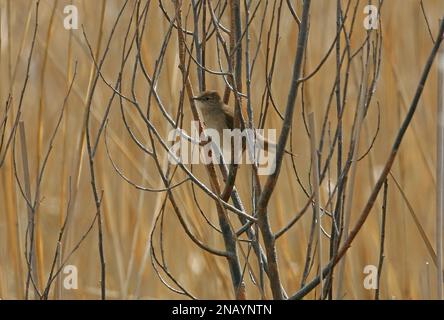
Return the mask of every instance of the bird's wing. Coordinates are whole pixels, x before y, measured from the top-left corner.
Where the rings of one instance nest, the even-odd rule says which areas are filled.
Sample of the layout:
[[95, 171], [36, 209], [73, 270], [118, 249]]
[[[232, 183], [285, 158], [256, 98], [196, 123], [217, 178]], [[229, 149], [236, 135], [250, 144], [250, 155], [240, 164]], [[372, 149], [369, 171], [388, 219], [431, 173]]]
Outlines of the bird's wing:
[[[232, 130], [234, 129], [234, 110], [228, 106], [226, 105], [224, 105], [223, 107], [224, 115], [225, 113], [227, 127]], [[242, 129], [243, 131], [243, 127], [242, 125]]]
[[225, 115], [226, 121], [226, 126], [231, 130], [233, 130], [234, 124], [234, 115], [232, 110], [229, 106], [225, 105], [223, 105], [223, 108], [222, 108]]

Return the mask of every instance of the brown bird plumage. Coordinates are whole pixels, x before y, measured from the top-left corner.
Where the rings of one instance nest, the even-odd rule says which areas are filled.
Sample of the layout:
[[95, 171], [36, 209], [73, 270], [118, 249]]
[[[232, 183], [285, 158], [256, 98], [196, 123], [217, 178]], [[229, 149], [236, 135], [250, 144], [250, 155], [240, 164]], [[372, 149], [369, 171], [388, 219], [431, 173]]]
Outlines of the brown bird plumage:
[[219, 129], [234, 129], [234, 113], [232, 109], [228, 106], [224, 104], [218, 92], [214, 91], [204, 91], [198, 96], [193, 99], [198, 102], [197, 106], [200, 112], [204, 122], [207, 128], [215, 129], [219, 131]]
[[[197, 103], [197, 106], [203, 121], [206, 128], [217, 130], [220, 136], [223, 137], [223, 129], [234, 129], [234, 110], [230, 107], [224, 104], [221, 97], [217, 91], [209, 90], [201, 93], [197, 96], [193, 98]], [[269, 148], [276, 150], [276, 144], [269, 142], [263, 137], [257, 134], [255, 138], [259, 139], [261, 144], [263, 144], [263, 148], [270, 151]], [[245, 150], [245, 142], [243, 138], [242, 149]], [[285, 150], [284, 152], [293, 156], [291, 152]], [[243, 127], [237, 127], [237, 129], [243, 130]]]
[[[198, 102], [197, 106], [200, 112], [203, 121], [206, 128], [217, 130], [222, 138], [223, 135], [223, 129], [239, 129], [244, 130], [243, 125], [234, 127], [234, 110], [230, 107], [224, 104], [218, 92], [210, 90], [211, 91], [204, 91], [193, 99]], [[269, 146], [275, 149], [276, 145], [267, 141], [264, 137], [258, 136], [257, 137], [263, 144], [264, 149], [268, 149]], [[242, 149], [245, 150], [245, 142], [243, 138]]]

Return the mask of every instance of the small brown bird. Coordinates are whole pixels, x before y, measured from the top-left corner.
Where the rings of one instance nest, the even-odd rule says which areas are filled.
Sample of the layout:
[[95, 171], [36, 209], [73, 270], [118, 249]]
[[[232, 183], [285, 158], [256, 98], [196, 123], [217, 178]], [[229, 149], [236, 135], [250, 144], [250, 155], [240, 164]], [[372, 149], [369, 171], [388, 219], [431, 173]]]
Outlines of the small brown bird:
[[[209, 90], [201, 93], [197, 96], [192, 98], [197, 102], [197, 106], [203, 121], [206, 128], [217, 130], [220, 136], [223, 137], [223, 130], [226, 129], [234, 130], [234, 111], [230, 106], [225, 105], [217, 91]], [[258, 134], [256, 134], [256, 139], [260, 140], [260, 144], [263, 145], [263, 149], [270, 151], [270, 148], [276, 151], [276, 145]], [[293, 154], [285, 149], [285, 153], [293, 156]], [[245, 150], [245, 140], [242, 144], [242, 149]], [[245, 129], [237, 127], [236, 129]]]
[[[197, 106], [203, 121], [206, 128], [217, 130], [220, 136], [223, 137], [223, 129], [239, 129], [243, 130], [245, 128], [234, 127], [234, 110], [228, 106], [224, 104], [218, 92], [210, 90], [202, 92], [198, 96], [193, 98], [197, 102]], [[257, 142], [261, 144], [264, 149], [270, 151], [269, 147], [276, 151], [276, 144], [270, 142], [266, 139], [258, 134], [256, 134]], [[245, 150], [245, 140], [242, 144], [242, 149]]]
[[234, 112], [231, 108], [224, 104], [218, 92], [214, 91], [204, 91], [198, 96], [193, 99], [197, 101], [197, 106], [203, 119], [206, 128], [216, 129], [221, 135], [224, 129], [234, 129]]

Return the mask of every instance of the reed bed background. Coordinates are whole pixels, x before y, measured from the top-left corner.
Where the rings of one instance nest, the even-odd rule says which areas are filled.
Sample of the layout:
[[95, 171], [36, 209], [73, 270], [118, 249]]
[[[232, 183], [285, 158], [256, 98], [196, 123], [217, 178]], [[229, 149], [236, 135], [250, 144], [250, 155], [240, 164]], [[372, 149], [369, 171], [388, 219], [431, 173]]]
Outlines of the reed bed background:
[[[80, 244], [66, 263], [78, 268], [78, 290], [65, 290], [62, 285], [64, 274], [60, 273], [47, 296], [51, 299], [98, 299], [101, 295], [101, 269], [95, 199], [91, 190], [89, 161], [85, 137], [86, 108], [97, 70], [89, 51], [86, 36], [96, 57], [102, 57], [117, 16], [125, 2], [121, 0], [85, 1], [42, 0], [39, 5], [37, 30], [32, 57], [29, 59], [36, 19], [36, 2], [29, 0], [0, 0], [0, 114], [2, 118], [8, 98], [11, 93], [10, 113], [16, 115], [29, 63], [29, 77], [23, 97], [20, 126], [0, 168], [0, 299], [24, 299], [28, 268], [25, 255], [29, 209], [19, 189], [17, 179], [35, 195], [39, 171], [43, 163], [68, 92], [72, 86], [38, 192], [35, 216], [35, 277], [42, 291], [48, 278], [57, 248], [61, 249], [58, 266], [80, 240]], [[95, 158], [95, 177], [100, 198], [104, 256], [106, 263], [106, 297], [110, 299], [174, 299], [183, 297], [166, 288], [155, 272], [149, 237], [155, 221], [161, 211], [163, 251], [159, 251], [159, 230], [152, 243], [174, 277], [197, 298], [217, 299], [234, 298], [226, 259], [203, 252], [186, 235], [163, 192], [149, 192], [138, 190], [121, 178], [113, 167], [106, 150], [104, 134], [99, 141]], [[384, 260], [380, 277], [380, 299], [427, 299], [436, 297], [436, 268], [425, 238], [435, 247], [435, 232], [437, 75], [435, 66], [432, 70], [416, 113], [404, 139], [388, 179]], [[385, 162], [393, 140], [412, 98], [433, 44], [418, 0], [390, 0], [384, 2], [381, 11], [382, 52], [380, 74], [370, 108], [363, 121], [359, 155], [372, 145], [367, 156], [357, 163], [351, 214], [351, 226], [363, 208]], [[276, 11], [282, 5], [278, 47], [271, 91], [275, 105], [282, 113], [288, 98], [298, 29], [285, 1], [272, 0], [259, 3], [258, 15], [249, 26], [251, 43], [254, 48], [261, 42], [252, 81], [251, 101], [257, 122], [266, 80], [267, 55], [274, 49], [276, 21], [270, 31], [273, 5]], [[375, 291], [364, 288], [365, 266], [379, 264], [383, 197], [381, 192], [369, 217], [347, 254], [343, 283], [343, 297], [347, 299], [374, 299]], [[136, 184], [158, 189], [164, 186], [153, 163], [135, 144], [124, 127], [117, 97], [111, 104], [106, 129], [106, 139], [112, 159], [119, 169]], [[281, 279], [286, 291], [291, 294], [300, 288], [307, 253], [312, 215], [309, 211], [276, 244]], [[278, 182], [268, 207], [272, 229], [279, 230], [299, 212], [308, 199], [297, 182], [291, 158], [285, 157]], [[319, 0], [311, 2], [310, 29], [304, 72], [309, 73], [324, 57], [336, 35], [336, 1]], [[212, 247], [223, 248], [222, 237], [211, 229], [200, 214], [199, 207], [217, 225], [217, 216], [215, 202], [190, 183], [184, 183], [174, 194], [194, 234]], [[166, 50], [156, 89], [167, 110], [173, 114], [181, 100], [182, 82], [177, 33], [174, 29]], [[140, 46], [141, 57], [150, 73], [154, 70], [170, 24], [161, 11], [158, 1], [151, 1]], [[304, 88], [304, 104], [315, 111], [316, 127], [320, 130], [336, 70], [334, 53]], [[290, 142], [302, 184], [308, 186], [311, 159], [310, 142], [305, 129], [299, 94], [296, 104]], [[123, 43], [136, 1], [129, 1], [116, 27], [101, 73], [113, 86], [119, 74]], [[357, 58], [350, 67], [349, 105], [343, 119], [344, 141], [348, 145], [359, 94], [361, 59]], [[93, 133], [97, 134], [113, 92], [100, 78], [92, 96], [89, 122]], [[240, 167], [235, 184], [247, 209], [251, 211], [251, 172], [248, 167]], [[444, 12], [444, 2], [437, 0], [423, 0], [423, 7], [433, 35], [437, 35], [438, 20]], [[365, 1], [360, 2], [356, 15], [356, 24], [351, 44], [352, 51], [357, 50], [364, 40], [367, 32], [363, 27]], [[79, 30], [66, 30], [63, 25], [64, 6], [75, 4], [79, 11]], [[128, 118], [137, 137], [145, 144], [149, 141], [145, 125], [135, 112], [128, 111]], [[333, 168], [328, 179], [321, 184], [321, 205], [325, 203], [335, 182], [336, 172]], [[218, 71], [217, 48], [211, 41], [206, 48], [206, 65]], [[225, 84], [220, 75], [206, 74], [206, 88], [223, 92]], [[171, 128], [153, 105], [152, 122], [164, 136]], [[138, 74], [134, 88], [143, 105], [147, 103], [149, 88]], [[281, 128], [282, 122], [277, 113], [272, 109], [267, 115], [264, 128]], [[189, 15], [189, 1], [182, 1], [182, 23], [192, 30], [193, 22]], [[245, 280], [249, 299], [262, 297], [247, 274]], [[195, 165], [192, 170], [206, 185], [210, 183], [202, 165]], [[190, 76], [194, 92], [199, 91], [196, 67], [191, 61]], [[122, 92], [130, 92], [130, 72], [123, 73]], [[184, 101], [184, 124], [192, 118], [187, 96]], [[69, 212], [69, 218], [62, 241], [58, 244], [59, 232]], [[174, 4], [164, 0], [166, 11], [174, 16]], [[303, 1], [290, 1], [300, 16]], [[173, 183], [187, 178], [179, 169]], [[6, 132], [11, 130], [14, 116], [7, 119]], [[319, 298], [319, 290], [314, 290], [306, 298]], [[229, 27], [229, 11], [221, 19]], [[269, 53], [266, 44], [269, 31], [271, 39]], [[265, 297], [271, 298], [270, 290], [266, 284]], [[25, 157], [28, 165], [29, 183], [26, 176]], [[260, 30], [262, 16], [266, 30]], [[334, 132], [334, 120], [327, 126]], [[309, 280], [317, 273], [313, 267]], [[131, 54], [128, 65], [136, 58]]]

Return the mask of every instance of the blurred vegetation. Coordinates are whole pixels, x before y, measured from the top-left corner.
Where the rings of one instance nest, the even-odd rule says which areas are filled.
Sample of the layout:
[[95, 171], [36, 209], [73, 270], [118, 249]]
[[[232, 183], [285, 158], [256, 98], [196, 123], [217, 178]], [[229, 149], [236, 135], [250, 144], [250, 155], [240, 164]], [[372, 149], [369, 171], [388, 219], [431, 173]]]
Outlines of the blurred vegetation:
[[[21, 116], [25, 128], [31, 189], [35, 193], [37, 176], [56, 124], [77, 63], [77, 73], [41, 184], [36, 215], [36, 264], [39, 283], [46, 283], [57, 246], [57, 239], [67, 211], [71, 212], [62, 246], [62, 254], [66, 255], [88, 230], [97, 211], [91, 190], [88, 157], [84, 140], [85, 108], [96, 69], [80, 26], [78, 30], [65, 30], [63, 8], [72, 1], [42, 0], [39, 9], [39, 22]], [[182, 297], [166, 289], [152, 268], [149, 247], [149, 235], [156, 217], [162, 211], [164, 258], [171, 273], [196, 297], [209, 299], [232, 298], [232, 289], [226, 259], [210, 255], [194, 245], [184, 232], [163, 192], [151, 193], [138, 190], [120, 178], [108, 159], [103, 136], [98, 145], [95, 163], [97, 187], [102, 197], [101, 203], [107, 282], [107, 297], [111, 299], [173, 299]], [[381, 276], [380, 299], [427, 299], [435, 296], [435, 265], [411, 215], [412, 209], [430, 241], [435, 239], [435, 216], [436, 72], [432, 72], [412, 124], [408, 131], [392, 170], [399, 187], [389, 178], [387, 217], [385, 239], [385, 258]], [[418, 1], [410, 0], [385, 0], [381, 14], [383, 42], [381, 71], [372, 105], [364, 121], [360, 143], [361, 155], [370, 146], [378, 126], [378, 104], [380, 112], [379, 133], [369, 154], [358, 162], [351, 218], [352, 223], [362, 209], [385, 161], [391, 144], [414, 93], [423, 67], [433, 45]], [[13, 158], [16, 153], [18, 178], [23, 181], [22, 151], [18, 133], [0, 169], [0, 299], [24, 299], [27, 268], [24, 252], [28, 211], [16, 181]], [[262, 42], [252, 78], [251, 102], [258, 120], [262, 96], [266, 83], [267, 50], [273, 50], [276, 24], [269, 30], [273, 6], [283, 5], [274, 76], [271, 87], [274, 104], [283, 113], [287, 99], [296, 45], [298, 28], [284, 1], [269, 1], [260, 3], [258, 14], [249, 27], [252, 48]], [[12, 96], [11, 111], [16, 112], [25, 78], [35, 19], [35, 2], [28, 0], [0, 0], [0, 104], [1, 116], [10, 92]], [[133, 142], [123, 124], [117, 99], [111, 105], [106, 132], [110, 154], [121, 171], [136, 184], [162, 189], [163, 184], [153, 163]], [[374, 292], [363, 287], [365, 265], [378, 265], [382, 199], [380, 196], [369, 218], [348, 252], [344, 279], [345, 299], [373, 299]], [[310, 212], [276, 243], [282, 283], [289, 294], [299, 289], [305, 261], [312, 217]], [[78, 290], [51, 290], [49, 298], [100, 299], [100, 263], [97, 242], [97, 230], [95, 226], [67, 262], [78, 267], [79, 285]], [[81, 24], [96, 56], [101, 56], [116, 18], [125, 1], [119, 0], [86, 1], [75, 0]], [[173, 191], [194, 234], [212, 247], [223, 248], [222, 237], [204, 222], [197, 205], [217, 226], [217, 215], [214, 203], [200, 190], [187, 183]], [[302, 207], [308, 200], [297, 182], [290, 157], [286, 157], [278, 183], [267, 210], [274, 230], [280, 230]], [[336, 0], [312, 2], [309, 42], [304, 70], [308, 72], [320, 63], [336, 35]], [[179, 67], [177, 32], [173, 31], [158, 79], [157, 91], [167, 110], [173, 114], [181, 100], [182, 76]], [[153, 72], [169, 23], [153, 0], [148, 13], [140, 51], [149, 73]], [[319, 130], [327, 105], [337, 66], [332, 55], [319, 72], [304, 87], [305, 104], [315, 110]], [[303, 184], [308, 185], [310, 162], [310, 142], [304, 125], [299, 94], [293, 123], [291, 145], [297, 156], [294, 161]], [[113, 84], [119, 72], [123, 44], [134, 4], [131, 0], [117, 26], [102, 70], [103, 76]], [[349, 104], [343, 120], [345, 143], [349, 141], [359, 91], [361, 60], [356, 58], [350, 69]], [[104, 82], [99, 80], [92, 99], [90, 124], [93, 132], [97, 133], [112, 92]], [[439, 18], [444, 11], [444, 1], [424, 0], [424, 6], [433, 34], [437, 32]], [[251, 173], [247, 167], [241, 167], [235, 183], [242, 199], [249, 199], [251, 192]], [[365, 17], [361, 4], [358, 8], [355, 29], [350, 44], [353, 52], [359, 47], [367, 34], [361, 23]], [[137, 116], [136, 111], [127, 111], [131, 127], [142, 143], [148, 142], [145, 125]], [[206, 64], [213, 70], [219, 70], [215, 42], [209, 41], [206, 48]], [[147, 103], [149, 88], [138, 74], [134, 87], [142, 105]], [[154, 106], [151, 120], [164, 136], [171, 128]], [[206, 87], [223, 92], [225, 84], [219, 75], [206, 74]], [[337, 176], [334, 169], [321, 186], [321, 202], [325, 202]], [[281, 128], [281, 120], [275, 110], [269, 110], [264, 128]], [[189, 1], [183, 1], [183, 23], [192, 31], [193, 19], [187, 18]], [[261, 298], [249, 276], [244, 276], [251, 298]], [[195, 165], [192, 171], [209, 185], [204, 166]], [[122, 92], [130, 92], [130, 70], [125, 73]], [[197, 76], [194, 65], [190, 74], [194, 91], [198, 93]], [[189, 105], [185, 98], [184, 124], [192, 120]], [[172, 183], [181, 182], [187, 176], [178, 171]], [[174, 15], [174, 8], [170, 1], [164, 1], [166, 10]], [[301, 1], [291, 1], [297, 12], [301, 12]], [[229, 26], [229, 12], [222, 17], [222, 22]], [[265, 32], [259, 31], [265, 10]], [[271, 48], [265, 47], [269, 31], [271, 35]], [[133, 66], [135, 56], [130, 54], [128, 65]], [[251, 209], [251, 201], [245, 201], [247, 212]], [[333, 113], [329, 127], [335, 129]], [[315, 298], [320, 294], [313, 291], [308, 298]], [[10, 118], [6, 128], [12, 128]], [[314, 267], [309, 278], [316, 274]]]

